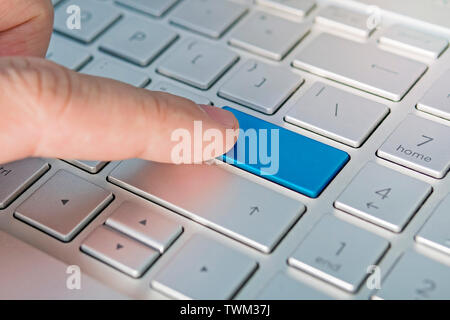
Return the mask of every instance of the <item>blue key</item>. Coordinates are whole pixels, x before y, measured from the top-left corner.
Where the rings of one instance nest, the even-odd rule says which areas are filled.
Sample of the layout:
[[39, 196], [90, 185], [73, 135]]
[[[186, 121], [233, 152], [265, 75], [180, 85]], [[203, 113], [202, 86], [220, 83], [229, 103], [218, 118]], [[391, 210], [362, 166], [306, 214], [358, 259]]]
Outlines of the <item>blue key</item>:
[[306, 137], [244, 113], [228, 107], [223, 108], [232, 112], [238, 120], [241, 132], [236, 145], [229, 152], [222, 156], [223, 161], [250, 172], [310, 197], [316, 198], [349, 160], [349, 155], [345, 152]]

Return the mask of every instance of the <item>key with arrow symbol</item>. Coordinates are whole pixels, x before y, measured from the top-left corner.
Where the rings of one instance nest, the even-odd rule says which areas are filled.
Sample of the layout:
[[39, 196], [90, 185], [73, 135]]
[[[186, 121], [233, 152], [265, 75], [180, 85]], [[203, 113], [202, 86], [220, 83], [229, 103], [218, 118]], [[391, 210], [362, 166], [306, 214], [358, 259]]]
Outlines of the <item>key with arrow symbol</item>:
[[260, 211], [259, 208], [260, 207], [255, 206], [253, 207], [251, 207], [250, 210], [250, 215], [254, 215], [252, 214], [257, 213]]
[[370, 209], [371, 208], [378, 209], [380, 208], [376, 206], [372, 203], [374, 202], [370, 202], [366, 204], [367, 208]]

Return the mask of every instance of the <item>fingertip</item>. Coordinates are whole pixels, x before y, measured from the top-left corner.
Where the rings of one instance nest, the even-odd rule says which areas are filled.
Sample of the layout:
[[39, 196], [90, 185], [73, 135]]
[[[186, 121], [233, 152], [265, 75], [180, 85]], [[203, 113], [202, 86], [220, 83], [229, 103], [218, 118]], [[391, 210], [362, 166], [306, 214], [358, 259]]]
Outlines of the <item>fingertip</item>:
[[226, 110], [216, 107], [209, 105], [199, 105], [200, 108], [213, 120], [219, 123], [223, 126], [228, 129], [235, 129], [239, 127], [238, 121], [234, 115], [230, 112]]

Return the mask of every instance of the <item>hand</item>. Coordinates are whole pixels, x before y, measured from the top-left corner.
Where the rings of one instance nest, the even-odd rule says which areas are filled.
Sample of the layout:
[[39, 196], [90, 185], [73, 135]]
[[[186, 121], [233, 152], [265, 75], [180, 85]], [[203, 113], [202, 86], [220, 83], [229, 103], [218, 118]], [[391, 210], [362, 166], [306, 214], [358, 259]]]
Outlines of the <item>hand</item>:
[[41, 58], [45, 55], [51, 34], [53, 22], [53, 8], [50, 0], [0, 0], [0, 164], [27, 157], [47, 157], [67, 159], [94, 160], [117, 160], [129, 158], [143, 158], [149, 160], [172, 163], [171, 152], [177, 142], [171, 139], [172, 132], [181, 127], [193, 133], [194, 121], [202, 121], [203, 132], [213, 128], [219, 130], [224, 138], [222, 150], [218, 149], [209, 156], [200, 155], [205, 162], [227, 151], [233, 146], [235, 139], [226, 139], [226, 129], [235, 129], [239, 126], [236, 119], [230, 112], [211, 106], [199, 106], [189, 100], [168, 94], [136, 88], [113, 80], [78, 74]]

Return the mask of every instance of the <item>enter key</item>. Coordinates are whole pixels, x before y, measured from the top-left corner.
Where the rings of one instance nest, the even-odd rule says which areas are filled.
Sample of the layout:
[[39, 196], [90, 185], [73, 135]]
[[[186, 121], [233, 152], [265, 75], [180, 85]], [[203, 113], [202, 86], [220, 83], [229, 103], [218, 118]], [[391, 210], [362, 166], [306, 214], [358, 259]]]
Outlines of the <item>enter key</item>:
[[317, 198], [320, 194], [349, 160], [349, 155], [345, 152], [260, 119], [228, 107], [223, 108], [232, 112], [239, 121], [240, 132], [236, 145], [222, 157], [224, 161], [235, 166], [312, 198]]

